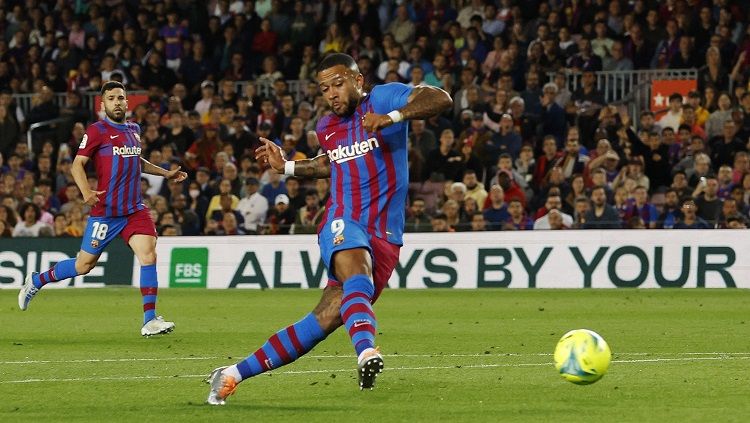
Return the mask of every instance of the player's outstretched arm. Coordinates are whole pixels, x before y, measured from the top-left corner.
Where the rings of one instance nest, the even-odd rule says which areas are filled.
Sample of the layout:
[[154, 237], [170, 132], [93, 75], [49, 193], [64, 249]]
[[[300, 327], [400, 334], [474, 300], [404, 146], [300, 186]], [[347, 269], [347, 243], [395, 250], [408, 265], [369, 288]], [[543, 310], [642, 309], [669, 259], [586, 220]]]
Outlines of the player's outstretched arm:
[[371, 113], [367, 113], [363, 118], [363, 125], [366, 130], [373, 132], [389, 126], [402, 120], [413, 119], [425, 119], [438, 114], [442, 113], [452, 107], [453, 101], [447, 92], [437, 87], [420, 85], [413, 89], [407, 100], [407, 104], [399, 110], [395, 110], [385, 115]]
[[283, 150], [273, 142], [265, 138], [260, 137], [260, 141], [264, 144], [255, 151], [256, 159], [259, 163], [267, 163], [276, 173], [292, 175], [311, 178], [327, 178], [331, 176], [329, 156], [323, 154], [311, 159], [288, 161], [283, 157]]
[[145, 173], [160, 176], [162, 176], [167, 179], [172, 179], [178, 182], [185, 180], [188, 176], [186, 172], [182, 171], [180, 166], [177, 167], [168, 171], [160, 167], [153, 164], [141, 156], [142, 167], [142, 171]]

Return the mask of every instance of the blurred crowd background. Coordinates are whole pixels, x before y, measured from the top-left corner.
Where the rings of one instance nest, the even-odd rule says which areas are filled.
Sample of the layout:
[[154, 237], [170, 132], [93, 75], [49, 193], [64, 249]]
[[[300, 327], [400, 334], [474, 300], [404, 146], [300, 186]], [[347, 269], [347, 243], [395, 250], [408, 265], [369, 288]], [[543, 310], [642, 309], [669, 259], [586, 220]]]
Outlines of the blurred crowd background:
[[[181, 184], [144, 174], [141, 188], [161, 236], [315, 233], [329, 195], [329, 182], [276, 175], [254, 160], [260, 136], [275, 140], [290, 160], [321, 155], [314, 125], [329, 111], [314, 79], [316, 63], [329, 52], [344, 52], [355, 57], [368, 87], [387, 82], [440, 86], [452, 95], [455, 107], [443, 115], [409, 124], [410, 183], [407, 232], [601, 228], [746, 228], [750, 193], [750, 92], [750, 2], [735, 0], [476, 0], [176, 1], [100, 0], [0, 1], [0, 236], [81, 236], [89, 212], [69, 171], [86, 126], [100, 118], [95, 97], [104, 80], [121, 80], [128, 88], [134, 121], [140, 125], [144, 158], [165, 168], [180, 166], [191, 176]], [[646, 69], [696, 69], [697, 89], [686, 95], [666, 93], [661, 110], [644, 109], [632, 117], [627, 105], [609, 102], [596, 78], [606, 73], [621, 74]], [[97, 176], [91, 172], [88, 183], [95, 187]]]

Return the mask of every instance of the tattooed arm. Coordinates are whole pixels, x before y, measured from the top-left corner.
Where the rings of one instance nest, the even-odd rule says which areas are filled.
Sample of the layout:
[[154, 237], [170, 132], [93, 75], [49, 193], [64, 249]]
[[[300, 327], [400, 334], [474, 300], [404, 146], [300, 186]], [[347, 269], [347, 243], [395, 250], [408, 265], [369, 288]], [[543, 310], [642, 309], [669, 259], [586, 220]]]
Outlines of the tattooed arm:
[[[401, 114], [403, 120], [414, 119], [425, 119], [439, 114], [452, 107], [453, 101], [448, 93], [440, 88], [420, 85], [414, 88], [408, 97], [406, 105], [398, 110]], [[388, 115], [383, 115], [372, 113], [368, 113], [363, 120], [363, 125], [367, 131], [375, 131], [389, 126], [394, 123], [393, 119]]]
[[312, 178], [329, 178], [331, 175], [331, 171], [329, 158], [326, 154], [322, 154], [311, 159], [295, 160], [294, 175], [296, 176]]
[[[325, 153], [311, 159], [306, 159], [294, 161], [294, 176], [313, 178], [329, 178], [331, 173], [329, 158]], [[261, 137], [260, 139], [264, 144], [255, 151], [256, 158], [260, 164], [266, 163], [276, 172], [281, 174], [285, 173], [285, 168], [288, 161], [283, 156], [283, 150], [277, 145], [271, 141]]]
[[453, 101], [448, 93], [440, 88], [429, 86], [417, 86], [412, 91], [408, 98], [406, 106], [399, 110], [405, 120], [414, 119], [425, 119], [441, 113], [453, 106]]

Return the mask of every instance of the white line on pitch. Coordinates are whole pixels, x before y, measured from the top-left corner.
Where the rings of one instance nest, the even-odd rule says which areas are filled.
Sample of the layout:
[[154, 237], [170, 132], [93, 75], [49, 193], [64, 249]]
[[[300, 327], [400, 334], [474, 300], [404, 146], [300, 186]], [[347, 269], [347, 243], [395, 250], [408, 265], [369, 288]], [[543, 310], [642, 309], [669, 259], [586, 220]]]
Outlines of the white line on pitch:
[[[0, 384], [8, 384], [54, 382], [103, 381], [114, 381], [149, 380], [184, 378], [205, 378], [208, 374], [184, 374], [186, 375], [144, 376], [122, 376], [100, 377], [62, 378], [41, 378], [0, 381]], [[541, 363], [512, 363], [490, 364], [478, 364], [439, 366], [397, 367], [388, 367], [387, 371], [410, 371], [464, 369], [478, 369], [512, 367], [532, 367], [553, 366], [549, 361]], [[644, 359], [612, 360], [613, 363], [629, 364], [636, 363], [679, 362], [690, 362], [722, 360], [741, 360], [750, 359], [750, 356], [725, 356], [707, 357], [654, 358]], [[288, 371], [277, 371], [272, 373], [277, 374], [299, 375], [304, 374], [337, 373], [353, 372], [354, 368], [332, 369]]]
[[[175, 357], [153, 358], [113, 358], [91, 359], [51, 360], [32, 360], [0, 361], [0, 365], [9, 365], [16, 364], [20, 365], [35, 364], [74, 363], [106, 363], [129, 362], [148, 362], [171, 361], [196, 361], [219, 360], [224, 359], [226, 356], [202, 356], [198, 357]], [[382, 354], [386, 357], [423, 358], [464, 357], [497, 357], [552, 356], [550, 353], [493, 353], [489, 354], [479, 353], [473, 353], [471, 354]], [[690, 356], [694, 355], [739, 356], [750, 355], [750, 352], [678, 352], [674, 353], [668, 352], [646, 353], [648, 352], [624, 352], [613, 354], [616, 356], [647, 356], [652, 355], [657, 356], [686, 355]], [[306, 355], [305, 358], [312, 359], [351, 359], [355, 355]], [[237, 356], [231, 356], [237, 359], [245, 356], [241, 355]]]
[[166, 357], [162, 358], [122, 358], [100, 359], [83, 359], [61, 360], [34, 360], [12, 361], [6, 361], [0, 362], [0, 364], [39, 364], [62, 363], [100, 363], [119, 362], [137, 362], [144, 361], [142, 362], [159, 361], [179, 361], [206, 360], [221, 359], [225, 357]]

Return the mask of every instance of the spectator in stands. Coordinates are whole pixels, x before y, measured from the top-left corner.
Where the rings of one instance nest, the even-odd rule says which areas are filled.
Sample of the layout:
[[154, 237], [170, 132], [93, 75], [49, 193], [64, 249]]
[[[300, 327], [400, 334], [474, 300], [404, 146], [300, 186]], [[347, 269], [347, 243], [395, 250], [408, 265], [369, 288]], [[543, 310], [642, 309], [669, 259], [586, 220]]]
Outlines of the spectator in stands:
[[[264, 179], [268, 179], [262, 187], [261, 190], [261, 194], [269, 200], [269, 204], [272, 200], [276, 199], [279, 194], [287, 194], [286, 188], [284, 182], [279, 174], [271, 171], [266, 171], [261, 179], [261, 183], [264, 183]], [[289, 201], [287, 196], [286, 204], [289, 205]]]
[[290, 232], [296, 234], [315, 234], [325, 212], [325, 208], [319, 206], [319, 200], [317, 192], [314, 190], [309, 190], [305, 195], [305, 205], [296, 212], [295, 221]]
[[563, 174], [566, 179], [570, 179], [574, 174], [581, 174], [585, 171], [586, 165], [589, 162], [590, 158], [581, 152], [581, 148], [578, 137], [578, 131], [576, 127], [571, 127], [568, 133], [563, 156], [559, 158], [557, 166], [561, 167]]
[[555, 230], [568, 229], [569, 227], [564, 224], [564, 220], [562, 212], [556, 209], [552, 209], [545, 217], [547, 218], [549, 225], [549, 230]]
[[424, 178], [436, 182], [456, 180], [461, 164], [461, 154], [454, 149], [455, 140], [453, 130], [447, 129], [441, 135], [439, 141], [439, 146], [431, 151], [425, 161], [431, 165], [425, 168], [425, 173]]
[[717, 179], [718, 183], [718, 197], [723, 200], [730, 196], [731, 189], [733, 185], [732, 176], [732, 169], [729, 165], [724, 165], [719, 168]]
[[8, 106], [0, 104], [0, 153], [5, 157], [9, 156], [20, 136], [20, 132], [18, 123], [15, 119], [8, 111]]
[[418, 149], [422, 155], [422, 157], [428, 157], [431, 151], [435, 149], [437, 146], [435, 135], [431, 130], [426, 129], [425, 120], [412, 120], [411, 125], [409, 139], [413, 147]]
[[184, 194], [180, 193], [171, 197], [171, 208], [174, 214], [174, 220], [180, 227], [180, 235], [193, 236], [200, 234], [202, 220], [199, 216], [193, 209], [188, 207], [187, 198]]
[[54, 215], [53, 226], [53, 236], [56, 237], [71, 237], [67, 232], [68, 221], [66, 215], [62, 213], [57, 213], [59, 214]]
[[516, 132], [512, 116], [506, 113], [501, 116], [497, 133], [492, 134], [491, 143], [487, 143], [484, 150], [485, 156], [485, 164], [489, 166], [496, 163], [501, 154], [509, 154], [512, 160], [518, 158], [522, 144], [522, 139], [520, 134]]
[[560, 195], [558, 194], [548, 196], [544, 206], [546, 213], [541, 217], [534, 221], [533, 228], [534, 230], [545, 229], [552, 229], [549, 218], [550, 211], [554, 209], [560, 213], [562, 217], [562, 225], [566, 228], [572, 227], [573, 223], [573, 218], [569, 214], [563, 213], [560, 210], [562, 203]]
[[24, 203], [19, 209], [19, 214], [23, 219], [17, 223], [13, 230], [12, 235], [14, 237], [38, 237], [41, 229], [49, 226], [45, 223], [40, 221], [41, 215], [41, 211], [35, 203]]
[[642, 219], [647, 228], [656, 228], [658, 218], [659, 214], [654, 205], [648, 202], [648, 191], [646, 187], [639, 185], [633, 190], [634, 202], [626, 211], [624, 220], [629, 221], [632, 217], [637, 216]]
[[194, 141], [185, 153], [185, 162], [188, 168], [192, 170], [196, 170], [200, 167], [204, 167], [210, 169], [214, 168], [214, 156], [220, 149], [221, 143], [218, 137], [218, 127], [214, 125], [207, 125], [205, 128], [205, 134]]
[[582, 174], [574, 174], [570, 179], [568, 191], [564, 198], [563, 209], [567, 212], [571, 212], [575, 209], [577, 200], [581, 198], [587, 198], [585, 182]]
[[240, 227], [241, 223], [237, 221], [236, 215], [232, 213], [225, 213], [222, 217], [220, 228], [216, 231], [216, 235], [222, 235], [226, 236], [231, 235], [246, 235], [245, 231]]
[[681, 94], [677, 93], [673, 93], [669, 96], [669, 100], [667, 112], [659, 119], [658, 123], [661, 128], [671, 127], [676, 133], [682, 120], [682, 109], [683, 99]]
[[472, 232], [483, 231], [487, 231], [487, 222], [482, 212], [477, 211], [469, 215], [467, 219], [470, 224], [470, 229]]
[[718, 196], [719, 183], [715, 176], [708, 176], [700, 181], [697, 185], [692, 197], [697, 208], [697, 216], [706, 221], [712, 226], [716, 224], [721, 208], [721, 201]]
[[293, 176], [288, 176], [284, 181], [285, 187], [287, 192], [286, 193], [290, 200], [289, 207], [295, 212], [305, 205], [305, 192], [302, 191], [300, 181], [297, 177]]
[[170, 119], [169, 122], [169, 129], [166, 133], [163, 140], [163, 144], [172, 144], [175, 151], [182, 152], [187, 150], [195, 140], [195, 134], [189, 128], [184, 125], [185, 121], [184, 113], [180, 111], [169, 112]]
[[219, 205], [220, 209], [214, 210], [211, 214], [210, 219], [219, 222], [221, 228], [223, 223], [223, 218], [225, 214], [235, 214], [235, 223], [241, 227], [245, 224], [243, 215], [237, 208], [239, 201], [235, 207], [232, 207], [235, 197], [232, 193], [219, 194]]
[[269, 203], [267, 199], [258, 192], [259, 188], [259, 181], [255, 178], [248, 178], [245, 187], [245, 197], [238, 203], [237, 210], [242, 214], [245, 223], [244, 228], [246, 233], [251, 234], [258, 234], [262, 228], [264, 222], [265, 222], [269, 207]]
[[597, 123], [597, 119], [600, 110], [605, 104], [604, 96], [596, 87], [596, 78], [594, 72], [589, 69], [583, 71], [581, 79], [581, 86], [572, 95], [571, 99], [575, 105], [578, 117], [578, 125], [580, 132], [580, 142], [585, 146], [590, 147], [593, 143], [590, 137]]
[[444, 184], [444, 200], [452, 200], [456, 202], [460, 211], [463, 207], [466, 196], [467, 189], [466, 185], [461, 182], [454, 182], [446, 181]]
[[544, 85], [540, 102], [540, 129], [542, 134], [547, 135], [553, 135], [557, 141], [558, 146], [562, 146], [567, 126], [566, 118], [564, 109], [555, 101], [558, 95], [558, 87], [554, 82], [550, 82]]
[[421, 198], [417, 197], [412, 199], [411, 205], [409, 211], [408, 217], [406, 220], [405, 232], [428, 232], [432, 230], [431, 222], [431, 218], [425, 211], [425, 201]]
[[289, 200], [287, 194], [278, 194], [274, 201], [275, 206], [269, 212], [266, 220], [267, 234], [289, 234], [291, 226], [294, 222], [295, 216], [293, 211], [289, 207]]
[[708, 119], [705, 124], [706, 134], [709, 140], [722, 134], [724, 123], [732, 119], [732, 100], [728, 93], [724, 92], [721, 92], [718, 97], [717, 101], [718, 109], [710, 114]]
[[454, 231], [465, 231], [469, 229], [468, 221], [462, 219], [460, 211], [461, 206], [456, 200], [450, 199], [445, 202], [441, 208], [441, 212], [446, 218], [448, 226]]
[[673, 226], [674, 229], [709, 229], [712, 227], [705, 220], [697, 215], [698, 209], [695, 203], [692, 199], [685, 199], [681, 205], [682, 219]]
[[13, 237], [12, 232], [9, 226], [11, 226], [9, 224], [2, 220], [0, 220], [0, 238], [11, 238]]
[[[239, 198], [232, 193], [232, 187], [231, 182], [227, 179], [222, 179], [218, 186], [218, 193], [211, 198], [208, 204], [205, 216], [208, 219], [212, 218], [213, 212], [222, 209], [221, 202], [222, 195], [229, 195], [231, 199], [230, 208], [235, 211], [239, 202]], [[217, 221], [221, 219], [213, 219]]]
[[675, 223], [682, 219], [679, 196], [678, 192], [674, 189], [670, 188], [665, 192], [665, 202], [662, 213], [659, 216], [656, 227], [660, 229], [671, 229]]
[[734, 157], [738, 152], [747, 150], [746, 143], [736, 137], [737, 127], [732, 119], [727, 119], [723, 124], [723, 130], [721, 134], [716, 136], [709, 141], [709, 145], [711, 152], [711, 161], [714, 168], [717, 169], [723, 165], [731, 165]]
[[502, 227], [503, 230], [529, 230], [533, 229], [533, 220], [528, 217], [525, 212], [522, 203], [517, 199], [513, 199], [508, 202], [508, 211], [509, 217], [504, 223]]
[[695, 156], [693, 168], [686, 171], [686, 174], [688, 178], [688, 186], [697, 188], [701, 182], [701, 178], [707, 177], [713, 173], [711, 169], [711, 162], [708, 154], [700, 153]]
[[727, 198], [722, 201], [722, 205], [721, 212], [718, 219], [716, 227], [724, 229], [729, 228], [729, 219], [733, 219], [738, 222], [742, 225], [746, 225], [746, 219], [740, 214], [738, 209], [737, 204], [734, 198]]
[[46, 208], [46, 199], [43, 194], [39, 192], [35, 192], [31, 198], [33, 203], [39, 208], [40, 212], [40, 216], [39, 221], [51, 227], [53, 225], [54, 217]]
[[735, 215], [727, 218], [726, 223], [726, 229], [747, 229], [747, 219], [740, 215]]
[[538, 187], [542, 187], [550, 170], [559, 163], [563, 156], [562, 152], [559, 152], [557, 148], [557, 142], [554, 136], [548, 135], [544, 137], [542, 150], [543, 154], [536, 159], [536, 164], [533, 175], [533, 184]]
[[466, 188], [465, 197], [468, 198], [473, 198], [478, 205], [484, 205], [488, 194], [484, 187], [483, 183], [480, 182], [477, 173], [472, 169], [465, 169], [462, 182]]
[[74, 182], [69, 182], [66, 186], [63, 191], [61, 198], [63, 203], [60, 209], [61, 212], [66, 213], [72, 208], [77, 206], [82, 208], [82, 213], [88, 213], [90, 209], [88, 205], [84, 203], [80, 195], [80, 191], [77, 186]]
[[460, 173], [471, 171], [477, 176], [479, 183], [483, 185], [484, 175], [486, 174], [485, 169], [480, 160], [477, 156], [473, 149], [473, 142], [472, 138], [467, 138], [460, 143], [461, 163], [461, 168]]
[[31, 100], [34, 105], [29, 112], [27, 119], [28, 123], [31, 124], [51, 120], [57, 118], [59, 115], [59, 108], [54, 100], [54, 92], [49, 86], [43, 86], [35, 100]]
[[597, 186], [592, 189], [591, 194], [592, 207], [587, 212], [584, 217], [583, 229], [618, 229], [622, 227], [620, 216], [616, 209], [607, 203], [607, 194], [604, 186]]
[[508, 206], [505, 202], [505, 197], [503, 189], [500, 185], [494, 184], [491, 188], [489, 194], [489, 205], [483, 209], [484, 218], [488, 225], [488, 230], [501, 230], [505, 222], [509, 221], [511, 217], [510, 213], [508, 211]]
[[441, 212], [441, 213], [436, 214], [432, 217], [431, 222], [432, 232], [455, 232], [455, 229], [448, 224], [448, 220], [446, 215]]

